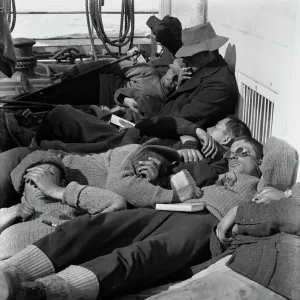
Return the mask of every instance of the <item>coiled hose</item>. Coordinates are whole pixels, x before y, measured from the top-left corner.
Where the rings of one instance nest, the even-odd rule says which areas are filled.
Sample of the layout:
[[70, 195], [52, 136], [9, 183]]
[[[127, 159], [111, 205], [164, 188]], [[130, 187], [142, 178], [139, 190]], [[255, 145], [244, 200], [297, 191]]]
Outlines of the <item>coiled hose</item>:
[[[96, 32], [98, 37], [102, 42], [104, 46], [107, 51], [111, 56], [116, 57], [110, 50], [107, 45], [110, 45], [119, 48], [119, 55], [121, 55], [121, 48], [130, 42], [129, 49], [132, 48], [133, 42], [135, 22], [134, 9], [134, 0], [122, 0], [121, 17], [120, 22], [120, 26], [119, 37], [114, 40], [110, 40], [106, 34], [104, 28], [102, 18], [102, 0], [86, 0], [86, 10], [87, 24], [93, 52], [94, 59], [97, 60], [96, 50], [94, 42], [94, 38], [92, 32], [91, 24]], [[128, 36], [129, 30], [130, 32], [129, 36]]]

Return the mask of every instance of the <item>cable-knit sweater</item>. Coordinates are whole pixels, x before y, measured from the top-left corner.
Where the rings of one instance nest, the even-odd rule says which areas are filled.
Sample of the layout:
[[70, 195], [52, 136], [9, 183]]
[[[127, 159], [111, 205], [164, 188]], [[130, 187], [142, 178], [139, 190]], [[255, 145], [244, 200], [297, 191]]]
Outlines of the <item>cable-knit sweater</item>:
[[[59, 225], [66, 221], [65, 219], [63, 220], [56, 218], [51, 215], [51, 212], [57, 210], [63, 213], [72, 218], [78, 215], [75, 208], [70, 207], [69, 205], [63, 204], [59, 201], [55, 202], [46, 201], [42, 199], [38, 199], [34, 204], [35, 209], [35, 213], [30, 219], [25, 222], [20, 222], [12, 225], [4, 230], [0, 234], [0, 260], [6, 259], [17, 253], [23, 249], [27, 246], [35, 242], [41, 238], [53, 232], [54, 232], [55, 228], [51, 226], [45, 224], [41, 221], [44, 220], [49, 221], [55, 224]], [[9, 210], [9, 208], [2, 208], [0, 211], [0, 217]], [[24, 198], [22, 198], [22, 202], [24, 202]]]
[[257, 187], [259, 180], [258, 178], [253, 176], [242, 174], [234, 173], [236, 180], [230, 186], [223, 182], [218, 183], [218, 181], [215, 185], [207, 186], [202, 188], [203, 192], [203, 196], [199, 200], [200, 202], [204, 202], [206, 206], [207, 210], [220, 220], [222, 219], [229, 210], [235, 206], [245, 203], [250, 203], [257, 190]]
[[160, 146], [153, 146], [155, 150], [151, 152], [146, 146], [134, 144], [132, 144], [110, 150], [105, 153], [88, 155], [63, 154], [62, 160], [67, 170], [67, 182], [69, 182], [63, 196], [63, 202], [75, 207], [87, 208], [92, 205], [101, 205], [103, 191], [108, 190], [124, 198], [129, 203], [138, 207], [152, 207], [157, 203], [171, 203], [177, 197], [172, 190], [166, 189], [154, 185], [138, 175], [138, 162], [157, 155], [160, 149], [171, 153], [172, 161], [180, 158], [175, 150]]
[[121, 196], [129, 203], [138, 207], [151, 207], [158, 203], [169, 203], [177, 199], [177, 195], [172, 190], [163, 188], [157, 185], [152, 184], [145, 179], [138, 175], [139, 161], [148, 159], [148, 157], [157, 157], [162, 163], [159, 173], [160, 177], [164, 175], [166, 170], [171, 166], [173, 161], [179, 161], [180, 157], [176, 151], [170, 148], [157, 145], [158, 139], [153, 139], [142, 145], [132, 144], [110, 150], [104, 153], [87, 155], [71, 154], [60, 151], [54, 151], [52, 150], [48, 152], [38, 151], [29, 154], [11, 174], [12, 181], [16, 190], [21, 193], [22, 191], [22, 178], [30, 164], [26, 161], [26, 166], [22, 166], [27, 159], [31, 157], [30, 162], [37, 164], [35, 157], [44, 157], [41, 163], [45, 163], [45, 156], [54, 154], [61, 159], [66, 170], [65, 179], [67, 183], [62, 199], [64, 203], [92, 214], [107, 210], [113, 199], [110, 199], [110, 194]]
[[206, 186], [202, 187], [203, 194], [200, 198], [196, 199], [187, 200], [186, 203], [195, 203], [199, 202], [205, 204], [206, 209], [218, 219], [221, 220], [232, 207], [242, 204], [250, 202], [256, 193], [259, 180], [258, 178], [253, 176], [232, 172], [228, 172], [221, 175], [218, 181], [214, 185]]
[[[84, 213], [95, 214], [101, 212], [109, 212], [126, 208], [125, 199], [133, 205], [144, 207], [153, 206], [157, 203], [169, 203], [177, 199], [172, 190], [165, 189], [150, 183], [137, 175], [138, 161], [146, 159], [150, 156], [158, 158], [162, 161], [162, 172], [175, 160], [180, 160], [179, 154], [174, 150], [166, 147], [152, 145], [150, 141], [150, 145], [137, 145], [133, 144], [111, 150], [105, 153], [86, 155], [71, 154], [60, 151], [37, 151], [29, 154], [13, 172], [11, 176], [15, 189], [22, 193], [22, 178], [27, 168], [37, 163], [38, 158], [43, 163], [55, 161], [58, 166], [57, 160], [49, 157], [54, 154], [61, 158], [66, 170], [65, 178], [68, 183], [63, 196], [63, 201], [54, 202], [44, 199], [33, 203], [36, 213], [30, 220], [10, 226], [0, 234], [0, 259], [6, 259], [44, 236], [53, 232], [55, 228], [41, 222], [47, 220], [59, 225], [66, 220], [54, 219], [50, 214], [51, 210], [59, 210], [72, 217]], [[1, 209], [0, 214], [4, 213], [8, 209]]]

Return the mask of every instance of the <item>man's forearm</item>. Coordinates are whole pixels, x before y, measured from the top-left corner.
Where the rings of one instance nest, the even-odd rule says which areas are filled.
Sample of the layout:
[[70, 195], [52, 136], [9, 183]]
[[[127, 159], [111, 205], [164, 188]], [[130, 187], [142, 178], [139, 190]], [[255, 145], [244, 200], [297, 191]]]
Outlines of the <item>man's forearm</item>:
[[300, 234], [300, 207], [297, 201], [292, 198], [284, 198], [277, 201], [272, 201], [269, 203], [249, 203], [241, 205], [238, 208], [235, 221], [238, 225], [238, 233], [261, 237], [262, 236], [268, 236], [276, 233], [283, 232], [293, 234]]

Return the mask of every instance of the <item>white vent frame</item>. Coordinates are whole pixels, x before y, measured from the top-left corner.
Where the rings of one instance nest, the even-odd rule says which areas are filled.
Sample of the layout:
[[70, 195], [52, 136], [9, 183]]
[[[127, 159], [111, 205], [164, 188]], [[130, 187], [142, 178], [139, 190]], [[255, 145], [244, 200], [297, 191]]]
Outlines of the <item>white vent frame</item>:
[[[270, 87], [266, 86], [257, 80], [246, 75], [240, 72], [236, 72], [236, 78], [238, 83], [240, 95], [239, 100], [237, 111], [237, 115], [241, 120], [245, 122], [250, 129], [254, 138], [256, 138], [259, 142], [264, 143], [272, 134], [272, 130], [274, 122], [274, 113], [276, 109], [276, 104], [278, 100], [278, 92]], [[251, 112], [255, 112], [254, 114]]]

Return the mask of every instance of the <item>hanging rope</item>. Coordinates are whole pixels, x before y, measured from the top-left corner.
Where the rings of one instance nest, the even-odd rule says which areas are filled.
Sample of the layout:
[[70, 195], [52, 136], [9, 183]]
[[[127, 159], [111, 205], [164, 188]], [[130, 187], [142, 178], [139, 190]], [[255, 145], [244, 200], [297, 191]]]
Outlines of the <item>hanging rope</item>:
[[[120, 25], [119, 37], [114, 40], [110, 40], [106, 34], [104, 28], [102, 17], [102, 8], [101, 4], [102, 0], [86, 0], [86, 10], [87, 24], [92, 47], [93, 55], [95, 60], [97, 59], [96, 50], [91, 25], [91, 23], [99, 38], [102, 42], [107, 52], [112, 56], [117, 57], [110, 50], [108, 46], [109, 45], [119, 48], [119, 55], [121, 55], [121, 48], [129, 43], [130, 43], [129, 48], [130, 50], [132, 48], [133, 42], [135, 22], [134, 9], [134, 0], [122, 0], [121, 14]], [[128, 37], [129, 30], [130, 32]]]
[[[16, 21], [16, 7], [15, 0], [4, 0], [4, 9], [8, 17], [8, 21], [11, 25], [10, 30], [12, 33], [15, 27]], [[12, 20], [11, 18], [11, 11], [13, 15]]]

